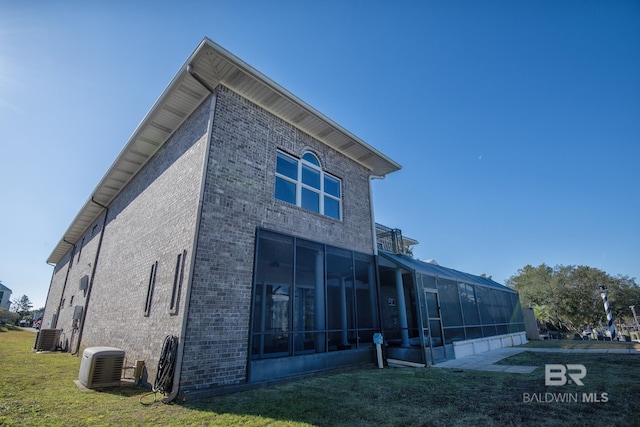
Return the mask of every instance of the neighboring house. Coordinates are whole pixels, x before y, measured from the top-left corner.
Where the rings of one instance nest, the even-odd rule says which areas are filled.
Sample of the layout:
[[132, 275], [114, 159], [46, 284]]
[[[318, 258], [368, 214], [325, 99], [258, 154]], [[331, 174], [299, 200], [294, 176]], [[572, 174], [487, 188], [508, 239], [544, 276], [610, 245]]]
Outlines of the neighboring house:
[[10, 310], [11, 303], [10, 298], [12, 293], [11, 289], [10, 289], [1, 283], [0, 284], [0, 309], [3, 309]]
[[[47, 259], [55, 266], [41, 327], [62, 329], [60, 345], [76, 355], [91, 346], [111, 346], [125, 349], [127, 361], [146, 360], [147, 380], [152, 383], [165, 336], [173, 335], [179, 338], [173, 395], [179, 390], [189, 397], [223, 393], [249, 383], [374, 362], [373, 334], [385, 331], [378, 277], [387, 275], [376, 267], [379, 258], [371, 206], [371, 180], [398, 170], [401, 166], [210, 40], [202, 41], [148, 113]], [[407, 271], [403, 260], [388, 252], [385, 269]], [[424, 327], [408, 332], [424, 343]], [[409, 279], [403, 285], [411, 295]]]

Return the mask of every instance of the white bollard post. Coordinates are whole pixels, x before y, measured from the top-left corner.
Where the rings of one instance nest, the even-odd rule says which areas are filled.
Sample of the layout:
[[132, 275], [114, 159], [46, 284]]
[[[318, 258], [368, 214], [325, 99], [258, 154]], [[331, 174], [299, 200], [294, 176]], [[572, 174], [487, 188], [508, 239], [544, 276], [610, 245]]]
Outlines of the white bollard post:
[[382, 334], [378, 333], [375, 333], [373, 337], [373, 341], [376, 346], [377, 360], [378, 364], [378, 368], [382, 369], [383, 367], [383, 362], [382, 351], [381, 347], [383, 342], [383, 338]]

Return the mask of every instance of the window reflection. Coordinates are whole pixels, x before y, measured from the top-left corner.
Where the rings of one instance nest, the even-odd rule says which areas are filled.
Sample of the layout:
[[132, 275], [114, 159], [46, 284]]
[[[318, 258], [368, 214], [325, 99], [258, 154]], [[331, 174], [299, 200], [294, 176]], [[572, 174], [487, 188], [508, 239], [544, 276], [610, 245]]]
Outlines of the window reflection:
[[264, 230], [259, 230], [256, 246], [256, 274], [254, 280], [252, 336], [252, 355], [253, 359], [355, 349], [372, 345], [373, 334], [378, 331], [377, 298], [373, 257], [303, 239], [299, 239]]

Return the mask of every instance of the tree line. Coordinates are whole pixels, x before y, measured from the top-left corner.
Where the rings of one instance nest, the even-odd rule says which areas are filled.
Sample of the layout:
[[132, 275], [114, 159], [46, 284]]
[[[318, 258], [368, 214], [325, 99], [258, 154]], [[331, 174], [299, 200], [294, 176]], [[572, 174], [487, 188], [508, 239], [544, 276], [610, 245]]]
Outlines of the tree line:
[[33, 305], [28, 296], [23, 294], [20, 298], [11, 300], [10, 311], [0, 307], [0, 324], [17, 324], [21, 321], [26, 321], [29, 325], [33, 322], [36, 312], [40, 312], [44, 309], [33, 310]]
[[559, 330], [580, 330], [605, 324], [607, 321], [600, 290], [603, 286], [607, 292], [607, 298], [610, 304], [615, 324], [631, 324], [635, 323], [631, 306], [635, 306], [640, 312], [640, 288], [633, 278], [619, 275], [614, 277], [599, 269], [586, 266], [567, 266], [559, 265], [553, 268], [543, 263], [537, 267], [527, 265], [506, 281], [506, 285], [519, 292], [522, 307], [532, 307], [537, 319]]

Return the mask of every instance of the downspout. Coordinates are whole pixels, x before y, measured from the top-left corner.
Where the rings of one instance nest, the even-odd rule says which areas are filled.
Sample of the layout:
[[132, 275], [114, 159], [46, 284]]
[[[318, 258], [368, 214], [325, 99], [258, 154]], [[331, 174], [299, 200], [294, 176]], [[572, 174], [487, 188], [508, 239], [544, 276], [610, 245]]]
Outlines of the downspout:
[[376, 230], [376, 226], [374, 210], [373, 195], [373, 190], [372, 183], [374, 179], [384, 179], [386, 176], [381, 176], [369, 175], [369, 187], [370, 209], [372, 232], [374, 263], [376, 287], [378, 305], [377, 316], [377, 322], [379, 326], [380, 333], [384, 336], [385, 333], [381, 317], [382, 309], [380, 278], [380, 272], [378, 258], [378, 254]]
[[187, 68], [187, 72], [206, 89], [211, 93], [214, 91], [212, 87], [200, 76], [196, 73], [192, 65], [188, 63]]
[[51, 288], [53, 283], [53, 279], [55, 274], [55, 270], [56, 264], [50, 263], [51, 262], [46, 262], [46, 263], [54, 268], [51, 278], [46, 300], [45, 303], [45, 309], [42, 314], [41, 318], [42, 320], [41, 325], [41, 329], [45, 318], [47, 304], [51, 292]]
[[[58, 321], [58, 316], [62, 307], [62, 301], [63, 301], [69, 274], [72, 266], [74, 255], [75, 257], [76, 245], [68, 241], [63, 237], [62, 241], [68, 244], [72, 245], [73, 250], [72, 250], [69, 261], [69, 266], [68, 266], [60, 298], [59, 303], [56, 309], [56, 319], [55, 325], [51, 325], [51, 328], [56, 329]], [[53, 281], [53, 276], [52, 279]]]
[[86, 296], [77, 338], [75, 350], [72, 353], [72, 355], [77, 355], [79, 350], [85, 324], [85, 321], [92, 288], [97, 267], [97, 265], [105, 231], [106, 224], [109, 212], [109, 208], [107, 206], [103, 205], [95, 200], [93, 195], [90, 200], [95, 204], [104, 209], [104, 217], [95, 257], [91, 272], [91, 276], [86, 293]]
[[370, 206], [370, 210], [372, 226], [373, 251], [374, 256], [378, 255], [377, 241], [376, 230], [376, 225], [374, 211], [373, 196], [373, 192], [372, 183], [373, 179], [385, 179], [385, 176], [381, 176], [369, 175], [369, 184]]
[[[212, 95], [209, 116], [209, 121], [207, 131], [207, 137], [202, 175], [200, 192], [196, 216], [196, 224], [192, 247], [189, 275], [185, 297], [181, 334], [178, 345], [172, 390], [170, 394], [161, 400], [165, 403], [170, 403], [176, 398], [179, 392], [182, 364], [183, 360], [188, 318], [188, 307], [190, 303], [196, 260], [199, 232], [204, 200], [205, 187], [209, 161], [213, 128], [213, 123], [217, 97]], [[196, 74], [191, 64], [187, 65], [187, 72], [206, 89], [213, 95], [213, 90], [200, 76]]]

